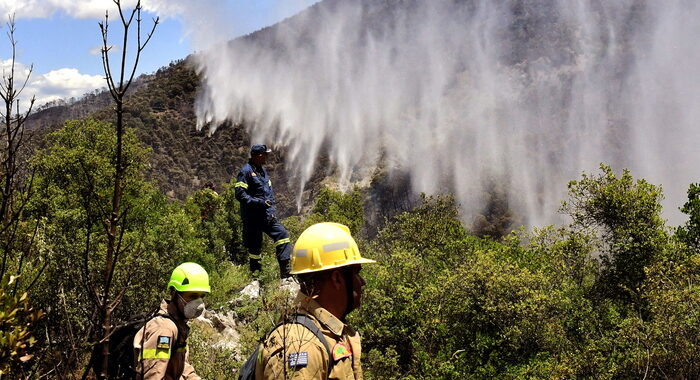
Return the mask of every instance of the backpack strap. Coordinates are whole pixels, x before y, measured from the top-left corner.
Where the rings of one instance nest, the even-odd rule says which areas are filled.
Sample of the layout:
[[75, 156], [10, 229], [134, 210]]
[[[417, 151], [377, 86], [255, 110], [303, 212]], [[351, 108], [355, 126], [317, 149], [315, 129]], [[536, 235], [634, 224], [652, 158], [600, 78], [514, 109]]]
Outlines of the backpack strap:
[[166, 313], [161, 313], [159, 312], [157, 313], [151, 317], [151, 319], [159, 316], [170, 320], [174, 323], [176, 328], [177, 332], [175, 343], [173, 346], [173, 351], [177, 350], [178, 349], [186, 347], [186, 341], [180, 342], [179, 341], [180, 336], [185, 334], [181, 334], [181, 330], [177, 321], [170, 314]]
[[328, 353], [329, 358], [329, 362], [327, 378], [329, 377], [334, 364], [332, 352], [325, 337], [325, 336], [316, 324], [308, 315], [304, 314], [293, 314], [290, 320], [281, 322], [277, 325], [279, 326], [286, 323], [296, 323], [302, 325], [312, 332], [323, 345]]

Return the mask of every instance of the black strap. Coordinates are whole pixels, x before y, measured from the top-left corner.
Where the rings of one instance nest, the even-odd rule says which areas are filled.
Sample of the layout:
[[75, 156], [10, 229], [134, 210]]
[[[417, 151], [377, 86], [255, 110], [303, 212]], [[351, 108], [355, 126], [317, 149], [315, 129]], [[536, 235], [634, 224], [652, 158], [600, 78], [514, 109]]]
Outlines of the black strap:
[[273, 331], [282, 325], [288, 323], [294, 323], [301, 324], [313, 333], [323, 345], [328, 353], [329, 359], [329, 365], [328, 369], [327, 378], [329, 377], [332, 369], [334, 365], [333, 355], [325, 336], [313, 320], [308, 316], [304, 314], [294, 314], [288, 319], [279, 323], [278, 324]]
[[175, 343], [173, 346], [173, 351], [187, 346], [186, 341], [182, 341], [182, 342], [179, 341], [181, 336], [184, 336], [184, 334], [181, 330], [180, 326], [177, 320], [172, 316], [168, 313], [160, 313], [160, 312], [155, 315], [152, 318], [159, 316], [164, 318], [169, 319], [175, 324], [177, 332]]

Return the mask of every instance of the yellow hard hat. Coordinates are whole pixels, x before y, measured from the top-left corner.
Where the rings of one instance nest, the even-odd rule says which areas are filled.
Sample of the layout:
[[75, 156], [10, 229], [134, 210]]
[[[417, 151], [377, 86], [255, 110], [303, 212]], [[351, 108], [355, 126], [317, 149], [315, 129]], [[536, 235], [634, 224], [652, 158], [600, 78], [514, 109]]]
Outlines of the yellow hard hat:
[[170, 280], [168, 284], [168, 288], [173, 288], [179, 292], [199, 292], [210, 293], [209, 276], [205, 269], [196, 263], [190, 262], [181, 264], [173, 270]]
[[326, 270], [356, 264], [375, 263], [376, 261], [361, 257], [358, 247], [347, 226], [336, 223], [325, 222], [315, 224], [306, 229], [298, 238], [294, 247], [292, 257], [292, 267], [291, 274], [302, 274]]

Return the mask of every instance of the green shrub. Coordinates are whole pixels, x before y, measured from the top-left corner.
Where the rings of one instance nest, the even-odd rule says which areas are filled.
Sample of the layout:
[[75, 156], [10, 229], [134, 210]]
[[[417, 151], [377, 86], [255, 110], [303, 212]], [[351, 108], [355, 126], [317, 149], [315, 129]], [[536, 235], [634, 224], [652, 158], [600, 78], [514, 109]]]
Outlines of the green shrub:
[[233, 348], [222, 345], [217, 330], [205, 323], [199, 322], [190, 323], [191, 330], [188, 338], [189, 358], [198, 376], [204, 379], [229, 379], [236, 378], [236, 371], [238, 370], [240, 361], [236, 360], [236, 352]]
[[637, 339], [640, 353], [637, 362], [638, 367], [645, 369], [643, 373], [652, 378], [700, 378], [700, 254], [693, 254], [685, 258], [660, 260], [647, 268], [647, 279], [643, 288], [644, 297], [649, 306], [650, 318], [640, 323], [632, 337]]
[[218, 262], [230, 259], [226, 249], [226, 245], [229, 239], [231, 233], [226, 211], [223, 207], [224, 205], [224, 198], [211, 189], [205, 188], [190, 194], [185, 201], [184, 206], [188, 213], [191, 219], [191, 223], [196, 226], [197, 236], [204, 244], [203, 248], [206, 254]]
[[[75, 370], [91, 347], [90, 332], [94, 332], [96, 301], [89, 289], [100, 289], [104, 279], [104, 260], [106, 240], [104, 225], [105, 210], [111, 210], [112, 181], [114, 174], [112, 159], [116, 143], [110, 124], [88, 120], [67, 123], [64, 128], [48, 136], [47, 146], [32, 158], [37, 196], [29, 206], [27, 214], [41, 222], [41, 242], [46, 268], [30, 294], [36, 305], [47, 311], [45, 338], [60, 346], [69, 348], [64, 356], [48, 356], [41, 364], [47, 368], [62, 366], [54, 370], [60, 374]], [[127, 167], [122, 201], [124, 219], [120, 233], [122, 253], [119, 257], [112, 281], [111, 300], [120, 297], [121, 302], [114, 311], [115, 324], [133, 315], [154, 308], [167, 293], [166, 286], [171, 270], [182, 261], [197, 261], [212, 273], [222, 258], [207, 250], [207, 242], [181, 204], [170, 201], [143, 177], [149, 152], [137, 139], [133, 130], [127, 130], [124, 136], [124, 156]]]
[[682, 212], [689, 216], [689, 220], [685, 224], [677, 228], [676, 233], [677, 237], [697, 253], [700, 253], [700, 184], [691, 184], [688, 190], [688, 200], [681, 209]]
[[235, 198], [235, 191], [234, 184], [237, 180], [234, 176], [226, 186], [221, 196], [223, 212], [227, 225], [227, 229], [225, 232], [225, 247], [231, 261], [238, 264], [247, 264], [248, 260], [248, 253], [243, 245], [242, 238], [242, 221], [240, 215], [240, 204]]
[[349, 227], [354, 237], [359, 235], [364, 223], [364, 212], [363, 195], [359, 188], [355, 188], [350, 192], [346, 194], [327, 188], [322, 188], [316, 198], [316, 202], [311, 214], [307, 219], [307, 226], [319, 222], [333, 222], [343, 224]]
[[599, 280], [600, 296], [611, 297], [625, 302], [632, 301], [636, 303], [640, 301], [639, 289], [645, 277], [644, 268], [657, 259], [665, 250], [668, 239], [663, 220], [660, 215], [663, 195], [660, 188], [649, 183], [642, 179], [634, 181], [629, 171], [625, 169], [619, 178], [609, 166], [601, 165], [602, 174], [595, 176], [583, 174], [582, 179], [569, 182], [569, 199], [561, 208], [573, 218], [573, 227], [590, 231], [596, 229], [601, 232], [603, 271]]
[[32, 350], [37, 342], [33, 335], [32, 331], [43, 314], [42, 310], [37, 310], [31, 307], [27, 293], [23, 293], [19, 295], [12, 295], [6, 290], [12, 286], [15, 278], [11, 277], [7, 284], [0, 287], [0, 377], [12, 375], [18, 377], [25, 376], [25, 370], [33, 356]]

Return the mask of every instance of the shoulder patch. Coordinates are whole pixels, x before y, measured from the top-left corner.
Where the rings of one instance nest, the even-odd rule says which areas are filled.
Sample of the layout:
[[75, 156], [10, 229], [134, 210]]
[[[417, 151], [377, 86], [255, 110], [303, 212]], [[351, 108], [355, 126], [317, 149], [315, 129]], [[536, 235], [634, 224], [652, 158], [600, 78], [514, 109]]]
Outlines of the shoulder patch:
[[296, 352], [294, 353], [290, 353], [288, 356], [288, 364], [290, 368], [303, 367], [307, 365], [308, 365], [308, 352]]
[[160, 349], [169, 349], [170, 347], [171, 341], [171, 337], [167, 336], [158, 336], [157, 343], [157, 348]]
[[337, 361], [346, 357], [348, 357], [352, 356], [352, 352], [350, 348], [342, 343], [338, 342], [333, 348], [333, 361]]

